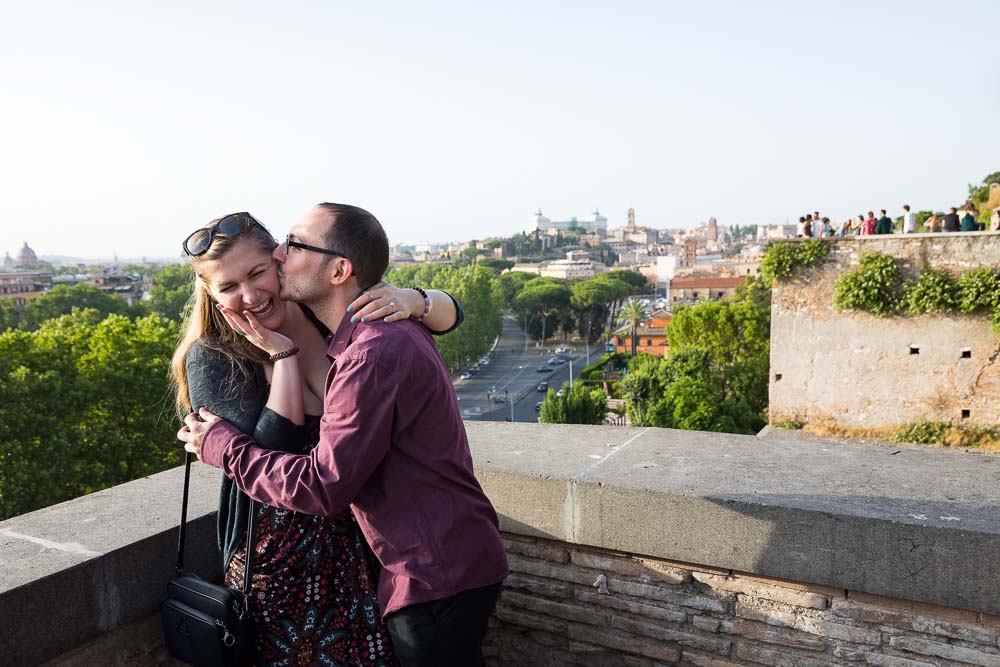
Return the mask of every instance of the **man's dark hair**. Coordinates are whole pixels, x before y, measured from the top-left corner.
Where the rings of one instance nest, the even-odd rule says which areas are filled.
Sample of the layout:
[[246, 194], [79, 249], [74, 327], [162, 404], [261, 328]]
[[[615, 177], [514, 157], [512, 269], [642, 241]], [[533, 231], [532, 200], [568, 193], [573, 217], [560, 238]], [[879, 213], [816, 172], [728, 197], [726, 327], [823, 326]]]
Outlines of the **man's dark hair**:
[[904, 204], [903, 207], [904, 210], [909, 211], [910, 211], [910, 207], [908, 204]]
[[885, 216], [887, 212], [885, 209], [881, 209], [880, 212], [882, 216]]
[[[384, 230], [378, 220], [369, 212], [361, 208], [350, 205], [324, 202], [316, 205], [329, 215], [332, 223], [324, 235], [325, 246], [351, 260], [359, 285], [366, 290], [379, 282], [388, 267], [389, 251], [388, 240]], [[327, 261], [333, 258], [327, 255]]]

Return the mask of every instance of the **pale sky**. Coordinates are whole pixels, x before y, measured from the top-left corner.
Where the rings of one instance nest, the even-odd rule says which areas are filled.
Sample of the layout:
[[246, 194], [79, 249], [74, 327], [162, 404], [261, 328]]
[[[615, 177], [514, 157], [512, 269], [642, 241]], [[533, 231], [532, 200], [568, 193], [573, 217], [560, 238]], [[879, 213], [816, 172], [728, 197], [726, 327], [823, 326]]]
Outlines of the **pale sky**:
[[585, 215], [597, 207], [618, 227], [633, 206], [639, 225], [693, 226], [713, 215], [724, 225], [781, 222], [817, 208], [837, 221], [867, 209], [936, 208], [960, 203], [969, 184], [1000, 168], [1000, 2], [970, 2], [504, 2], [481, 8], [470, 2], [234, 3], [53, 2], [0, 2], [0, 256], [27, 241], [38, 253], [97, 258], [178, 256], [180, 241], [195, 228], [224, 213], [248, 209], [281, 236], [311, 204], [328, 199], [366, 207], [382, 221], [393, 243], [458, 240], [511, 234], [527, 228], [537, 207], [553, 220]]

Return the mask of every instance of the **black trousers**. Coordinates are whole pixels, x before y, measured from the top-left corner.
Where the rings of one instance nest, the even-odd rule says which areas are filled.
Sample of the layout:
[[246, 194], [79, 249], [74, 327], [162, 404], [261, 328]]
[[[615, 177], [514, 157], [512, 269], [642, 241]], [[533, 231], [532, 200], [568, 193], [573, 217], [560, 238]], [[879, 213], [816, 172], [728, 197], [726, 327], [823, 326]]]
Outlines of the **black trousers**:
[[488, 620], [494, 609], [500, 593], [501, 582], [490, 586], [467, 590], [443, 599], [406, 606], [385, 619], [396, 656], [404, 667], [481, 667], [485, 664], [482, 652], [482, 643], [487, 630]]

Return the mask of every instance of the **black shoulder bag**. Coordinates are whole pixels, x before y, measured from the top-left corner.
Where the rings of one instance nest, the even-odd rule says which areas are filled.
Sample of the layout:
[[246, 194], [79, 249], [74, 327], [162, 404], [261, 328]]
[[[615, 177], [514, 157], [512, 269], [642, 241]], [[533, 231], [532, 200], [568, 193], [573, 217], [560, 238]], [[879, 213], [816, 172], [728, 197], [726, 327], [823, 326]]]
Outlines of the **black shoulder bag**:
[[251, 499], [246, 530], [246, 555], [243, 592], [207, 581], [195, 574], [184, 570], [183, 563], [191, 462], [193, 455], [188, 453], [186, 457], [183, 496], [176, 571], [177, 575], [168, 585], [166, 599], [160, 606], [161, 622], [167, 649], [173, 657], [196, 667], [242, 667], [253, 663], [255, 656], [253, 625], [249, 607], [254, 545], [256, 503]]

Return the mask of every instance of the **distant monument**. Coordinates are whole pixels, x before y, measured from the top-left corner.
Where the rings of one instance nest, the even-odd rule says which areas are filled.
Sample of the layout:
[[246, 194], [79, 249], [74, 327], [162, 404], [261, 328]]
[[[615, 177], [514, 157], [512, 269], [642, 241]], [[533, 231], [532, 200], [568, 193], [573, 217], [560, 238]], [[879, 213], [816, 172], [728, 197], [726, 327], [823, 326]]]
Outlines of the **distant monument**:
[[634, 232], [636, 228], [635, 225], [635, 215], [634, 208], [629, 208], [627, 214], [627, 230], [630, 232]]
[[20, 251], [18, 257], [18, 265], [25, 266], [33, 265], [38, 263], [38, 259], [35, 252], [28, 246], [26, 241]]
[[5, 255], [2, 265], [3, 270], [8, 271], [12, 270], [15, 266], [15, 261], [10, 255], [8, 250]]
[[716, 218], [710, 217], [708, 221], [707, 238], [708, 240], [717, 241], [718, 239], [718, 227]]

